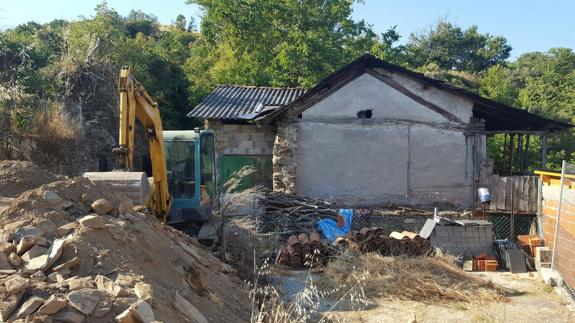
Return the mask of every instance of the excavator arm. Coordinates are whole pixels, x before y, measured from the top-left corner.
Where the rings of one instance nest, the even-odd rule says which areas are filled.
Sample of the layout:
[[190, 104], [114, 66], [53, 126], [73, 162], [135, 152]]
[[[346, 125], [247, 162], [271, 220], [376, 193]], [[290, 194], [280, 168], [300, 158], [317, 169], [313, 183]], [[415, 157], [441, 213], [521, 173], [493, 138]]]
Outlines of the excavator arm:
[[171, 204], [171, 198], [168, 189], [166, 162], [164, 155], [163, 130], [158, 106], [151, 98], [143, 86], [136, 81], [129, 67], [123, 67], [120, 72], [118, 87], [120, 98], [119, 146], [113, 150], [116, 163], [116, 170], [131, 172], [134, 166], [134, 138], [136, 117], [141, 122], [145, 129], [148, 138], [153, 176], [153, 182], [150, 196], [146, 202], [146, 206], [151, 208], [155, 215], [166, 221]]

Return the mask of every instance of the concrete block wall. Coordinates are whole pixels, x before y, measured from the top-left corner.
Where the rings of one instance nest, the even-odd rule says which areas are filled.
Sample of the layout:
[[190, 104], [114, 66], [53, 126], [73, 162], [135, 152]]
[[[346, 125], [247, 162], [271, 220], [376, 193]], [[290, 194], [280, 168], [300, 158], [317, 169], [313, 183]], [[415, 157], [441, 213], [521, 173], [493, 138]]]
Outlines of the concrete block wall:
[[216, 148], [216, 155], [235, 155], [262, 156], [266, 155], [271, 156], [273, 153], [273, 148], [276, 135], [276, 127], [272, 125], [259, 127], [255, 125], [231, 124], [225, 124], [218, 120], [206, 120], [205, 127], [215, 132]]
[[459, 255], [463, 254], [468, 255], [475, 255], [483, 252], [489, 254], [493, 254], [492, 247], [493, 240], [492, 229], [492, 225], [470, 226], [446, 226], [436, 225], [429, 239], [430, 239], [433, 247], [441, 252], [453, 255]]

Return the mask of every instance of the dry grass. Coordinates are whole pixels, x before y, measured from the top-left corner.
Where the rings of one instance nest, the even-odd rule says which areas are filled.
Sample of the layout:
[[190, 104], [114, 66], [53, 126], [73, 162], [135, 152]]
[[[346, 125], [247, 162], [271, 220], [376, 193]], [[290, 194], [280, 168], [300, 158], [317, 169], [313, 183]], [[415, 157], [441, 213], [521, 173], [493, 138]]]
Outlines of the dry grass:
[[491, 284], [464, 272], [454, 264], [452, 259], [444, 257], [417, 257], [413, 258], [399, 257], [385, 257], [375, 254], [362, 255], [352, 250], [346, 252], [330, 263], [321, 282], [322, 288], [331, 288], [340, 287], [343, 291], [356, 284], [359, 276], [363, 282], [363, 288], [367, 298], [394, 299], [415, 301], [428, 304], [432, 303], [467, 302], [482, 302], [501, 301], [506, 299], [504, 291], [495, 287]]

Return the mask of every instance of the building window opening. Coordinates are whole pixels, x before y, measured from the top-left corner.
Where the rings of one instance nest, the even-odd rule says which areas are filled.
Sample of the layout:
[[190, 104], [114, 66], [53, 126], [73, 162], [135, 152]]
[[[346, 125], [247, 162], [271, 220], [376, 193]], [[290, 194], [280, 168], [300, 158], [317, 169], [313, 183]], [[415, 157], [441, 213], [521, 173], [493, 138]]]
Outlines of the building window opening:
[[372, 109], [369, 109], [365, 110], [361, 110], [357, 113], [357, 117], [360, 119], [371, 119], [372, 117]]

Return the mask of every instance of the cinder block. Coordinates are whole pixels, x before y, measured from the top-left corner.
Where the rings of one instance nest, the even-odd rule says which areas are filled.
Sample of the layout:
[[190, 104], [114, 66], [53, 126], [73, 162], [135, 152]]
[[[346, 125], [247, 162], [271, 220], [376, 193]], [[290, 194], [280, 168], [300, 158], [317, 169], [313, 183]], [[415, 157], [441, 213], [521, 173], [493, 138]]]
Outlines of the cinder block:
[[437, 230], [436, 228], [435, 233], [437, 237], [440, 237], [446, 237], [446, 238], [450, 236], [450, 233], [445, 230]]
[[461, 235], [464, 237], [474, 237], [479, 238], [479, 233], [475, 231], [466, 231], [461, 233]]
[[434, 228], [434, 232], [447, 232], [449, 227], [445, 226], [436, 225]]

